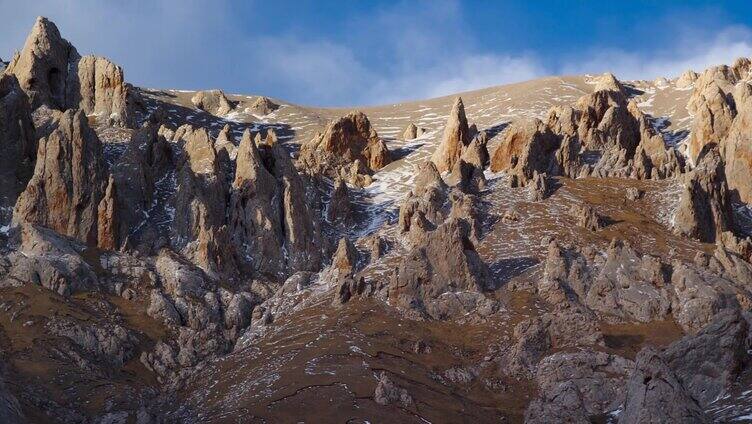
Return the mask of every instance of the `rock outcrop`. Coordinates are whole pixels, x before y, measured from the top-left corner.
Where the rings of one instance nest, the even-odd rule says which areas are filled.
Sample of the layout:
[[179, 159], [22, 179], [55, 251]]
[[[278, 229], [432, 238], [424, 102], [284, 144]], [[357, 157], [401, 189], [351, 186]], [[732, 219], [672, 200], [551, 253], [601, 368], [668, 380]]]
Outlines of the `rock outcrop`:
[[507, 171], [518, 179], [519, 183], [523, 186], [534, 177], [534, 173], [546, 173], [550, 175], [559, 175], [555, 152], [561, 147], [561, 141], [541, 120], [533, 119], [514, 123], [505, 133], [502, 141], [491, 159], [490, 168], [493, 172]]
[[[466, 223], [456, 219], [451, 219], [438, 226], [435, 230], [428, 232], [424, 243], [413, 248], [403, 259], [395, 270], [388, 288], [388, 298], [397, 305], [407, 310], [412, 310], [420, 314], [424, 314], [436, 319], [445, 319], [465, 312], [461, 299], [459, 304], [441, 302], [442, 298], [453, 292], [474, 292], [480, 294], [488, 283], [490, 273], [467, 236]], [[481, 299], [467, 299], [473, 303]]]
[[403, 140], [407, 141], [412, 140], [423, 135], [427, 131], [423, 128], [417, 127], [414, 123], [410, 123], [405, 129], [402, 134]]
[[[587, 176], [648, 179], [668, 178], [684, 171], [683, 158], [672, 148], [667, 148], [663, 138], [656, 130], [634, 101], [628, 99], [628, 94], [623, 85], [609, 73], [598, 79], [594, 92], [581, 97], [574, 106], [556, 106], [551, 109], [545, 122], [535, 119], [515, 122], [505, 132], [502, 142], [494, 153], [490, 166], [494, 172], [507, 171], [523, 186], [531, 180], [534, 171], [554, 176], [582, 177]], [[585, 164], [582, 156], [589, 152], [599, 152], [599, 158], [595, 164]]]
[[723, 160], [717, 150], [713, 149], [706, 154], [691, 174], [687, 175], [679, 206], [674, 218], [674, 229], [677, 233], [698, 239], [705, 242], [714, 242], [721, 233], [733, 228], [733, 216], [729, 199]]
[[280, 105], [276, 104], [270, 99], [263, 96], [259, 96], [248, 108], [254, 113], [262, 115], [267, 115], [279, 109]]
[[556, 353], [545, 358], [539, 363], [536, 378], [540, 395], [530, 403], [526, 411], [526, 423], [575, 422], [590, 422], [589, 417], [607, 414], [619, 407], [624, 402], [626, 383], [633, 367], [633, 362], [615, 355], [585, 350], [581, 352], [571, 353]]
[[[352, 181], [353, 177], [347, 173], [364, 174], [370, 174], [382, 168], [391, 162], [391, 155], [386, 145], [373, 128], [365, 114], [361, 112], [351, 112], [351, 113], [330, 123], [326, 128], [323, 134], [319, 134], [301, 147], [299, 163], [305, 171], [311, 174], [325, 175], [331, 178], [339, 176]], [[356, 177], [354, 182], [359, 181]]]
[[746, 82], [737, 84], [734, 94], [735, 105], [737, 114], [728, 131], [724, 144], [724, 150], [725, 172], [729, 187], [735, 198], [747, 204], [752, 204], [752, 179], [748, 177], [752, 174], [752, 128], [752, 85]]
[[645, 348], [637, 356], [635, 368], [627, 386], [625, 405], [618, 422], [627, 424], [680, 422], [685, 423], [705, 423], [710, 422], [699, 406], [682, 385], [676, 375], [667, 365], [658, 352], [651, 348]]
[[195, 107], [213, 115], [219, 116], [226, 115], [234, 109], [232, 104], [222, 90], [209, 90], [207, 91], [198, 91], [192, 96], [191, 101]]
[[717, 314], [712, 322], [695, 335], [688, 336], [672, 344], [663, 354], [667, 363], [687, 391], [702, 407], [706, 407], [728, 390], [750, 360], [750, 331], [749, 324], [737, 309], [728, 309]]
[[45, 18], [38, 18], [21, 51], [12, 59], [5, 72], [17, 76], [23, 90], [30, 96], [32, 109], [45, 105], [62, 111], [72, 108], [79, 108], [86, 114], [104, 118], [105, 122], [121, 125], [133, 125], [136, 94], [131, 86], [125, 83], [122, 69], [105, 58], [92, 56], [81, 57], [73, 46], [66, 40], [62, 38], [55, 24]]
[[101, 143], [95, 132], [89, 127], [85, 114], [81, 111], [68, 110], [61, 116], [56, 129], [49, 135], [40, 140], [34, 174], [23, 193], [19, 196], [14, 210], [13, 219], [14, 223], [30, 223], [45, 226], [59, 233], [76, 239], [93, 246], [97, 245], [98, 223], [98, 207], [104, 193], [106, 179], [104, 175]]
[[21, 89], [14, 75], [1, 75], [0, 80], [0, 152], [0, 178], [4, 182], [0, 187], [0, 223], [7, 224], [10, 220], [11, 216], [4, 211], [13, 207], [18, 196], [25, 188], [33, 173], [37, 149], [37, 141], [31, 115], [28, 97]]
[[455, 101], [453, 105], [446, 123], [441, 141], [431, 158], [432, 161], [440, 172], [450, 171], [461, 157], [463, 148], [469, 144], [471, 140], [469, 128], [462, 99], [458, 97]]
[[250, 132], [245, 132], [238, 149], [237, 167], [230, 197], [229, 218], [229, 231], [235, 247], [237, 261], [247, 270], [272, 275], [283, 275], [290, 270], [299, 271], [305, 270], [312, 271], [318, 270], [321, 264], [323, 245], [319, 225], [307, 203], [309, 197], [303, 180], [294, 167], [287, 151], [279, 144], [260, 150], [251, 139]]

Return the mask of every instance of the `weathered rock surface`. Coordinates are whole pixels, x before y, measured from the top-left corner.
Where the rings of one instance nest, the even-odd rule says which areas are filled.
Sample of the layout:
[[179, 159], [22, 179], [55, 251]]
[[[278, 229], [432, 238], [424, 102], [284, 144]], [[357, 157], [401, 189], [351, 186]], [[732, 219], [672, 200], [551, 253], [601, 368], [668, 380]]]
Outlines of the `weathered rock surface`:
[[[37, 149], [37, 141], [28, 98], [13, 75], [1, 75], [0, 80], [0, 152], [0, 177], [3, 181], [0, 191], [0, 209], [13, 207], [18, 196], [25, 188], [33, 173]], [[0, 212], [0, 223], [7, 223], [11, 217], [6, 212]]]
[[698, 165], [686, 179], [679, 207], [674, 218], [674, 228], [677, 233], [706, 242], [714, 242], [720, 234], [732, 228], [733, 222], [733, 217], [729, 200], [723, 160], [717, 150], [713, 149], [704, 156]]
[[79, 108], [88, 115], [102, 116], [106, 121], [122, 125], [131, 125], [134, 118], [134, 93], [132, 87], [125, 83], [122, 69], [105, 58], [90, 56], [81, 57], [73, 46], [66, 40], [62, 38], [55, 24], [45, 18], [38, 18], [21, 51], [12, 60], [4, 73], [16, 75], [22, 88], [30, 96], [32, 109], [44, 105], [60, 110]]
[[632, 361], [613, 355], [600, 352], [583, 351], [574, 353], [557, 353], [545, 358], [539, 363], [536, 378], [540, 393], [539, 397], [533, 400], [529, 405], [526, 412], [526, 422], [542, 423], [555, 422], [590, 422], [589, 417], [606, 414], [618, 408], [624, 401], [626, 384], [633, 367]]
[[477, 253], [465, 229], [465, 225], [461, 220], [451, 219], [438, 226], [435, 230], [428, 232], [425, 243], [414, 248], [406, 255], [395, 270], [388, 288], [389, 300], [408, 310], [412, 309], [421, 314], [426, 314], [436, 319], [441, 319], [465, 311], [444, 310], [439, 300], [446, 292], [465, 291], [480, 293], [485, 288], [489, 277], [489, 270]]
[[243, 269], [274, 275], [284, 274], [288, 270], [318, 270], [321, 264], [323, 244], [318, 221], [313, 215], [307, 203], [308, 196], [304, 181], [295, 169], [287, 152], [278, 144], [264, 149], [263, 154], [251, 139], [250, 133], [246, 131], [238, 149], [237, 168], [230, 197], [229, 216], [229, 229], [236, 251], [236, 259]]
[[575, 218], [578, 226], [594, 232], [604, 228], [606, 224], [606, 219], [595, 210], [591, 205], [584, 204], [582, 205], [574, 205], [570, 210], [570, 215]]
[[491, 159], [490, 169], [494, 172], [507, 171], [516, 176], [522, 186], [533, 178], [535, 172], [553, 175], [558, 175], [554, 168], [556, 166], [554, 153], [559, 149], [561, 143], [558, 137], [547, 128], [540, 120], [534, 119], [515, 123], [505, 132], [504, 138]]
[[365, 114], [361, 112], [353, 112], [332, 122], [327, 126], [323, 134], [319, 134], [301, 147], [299, 163], [306, 172], [313, 174], [321, 174], [334, 178], [338, 176], [346, 177], [347, 172], [352, 172], [353, 167], [356, 163], [355, 174], [369, 174], [382, 168], [391, 162], [391, 155], [383, 140], [379, 138]]
[[234, 108], [231, 102], [221, 90], [209, 90], [207, 91], [198, 91], [191, 99], [191, 101], [195, 107], [211, 114], [219, 116], [229, 114]]
[[417, 127], [414, 123], [410, 123], [405, 129], [402, 134], [402, 138], [407, 141], [412, 140], [423, 135], [427, 131], [423, 128]]
[[712, 322], [695, 335], [688, 336], [672, 344], [662, 355], [686, 390], [702, 407], [706, 407], [715, 400], [730, 387], [749, 362], [750, 335], [749, 324], [737, 309], [729, 309], [716, 315]]
[[261, 115], [267, 115], [279, 109], [280, 105], [276, 104], [270, 99], [264, 96], [259, 96], [250, 106], [251, 111]]
[[648, 322], [665, 318], [671, 310], [672, 293], [668, 284], [670, 277], [667, 266], [657, 258], [646, 255], [642, 256], [628, 245], [620, 242], [612, 242], [604, 257], [590, 247], [580, 250], [563, 248], [553, 241], [549, 247], [543, 278], [538, 286], [539, 295], [551, 304], [560, 304], [572, 301], [579, 302], [608, 319]]
[[463, 148], [469, 144], [471, 140], [468, 124], [462, 99], [458, 97], [455, 101], [453, 105], [446, 123], [441, 141], [431, 158], [432, 161], [440, 172], [450, 171], [461, 156]]
[[736, 198], [747, 204], [752, 204], [752, 181], [749, 177], [752, 173], [752, 124], [752, 85], [746, 82], [737, 84], [734, 94], [735, 105], [737, 114], [723, 143], [724, 150], [725, 172], [729, 188]]
[[329, 222], [345, 224], [346, 225], [352, 222], [354, 217], [352, 216], [353, 212], [348, 189], [344, 181], [338, 178], [335, 181], [332, 193], [327, 209], [327, 218]]
[[675, 374], [657, 352], [651, 348], [645, 348], [637, 356], [635, 368], [627, 386], [625, 406], [619, 417], [619, 422], [628, 424], [637, 423], [665, 423], [669, 422], [684, 423], [705, 423], [709, 421], [699, 406], [683, 386]]
[[382, 372], [374, 392], [374, 399], [377, 404], [384, 406], [394, 404], [396, 404], [405, 408], [413, 407], [413, 400], [407, 391], [407, 390], [399, 386], [391, 380], [385, 372]]
[[97, 245], [98, 229], [98, 209], [105, 187], [106, 180], [104, 176], [101, 142], [94, 131], [89, 127], [86, 117], [82, 111], [67, 110], [61, 117], [56, 129], [49, 135], [39, 141], [36, 164], [34, 174], [23, 193], [19, 196], [14, 210], [13, 223], [30, 223], [45, 226], [59, 233], [76, 239], [93, 246]]
[[81, 254], [85, 247], [48, 229], [26, 224], [20, 228], [20, 245], [18, 251], [10, 256], [11, 268], [9, 274], [2, 279], [0, 285], [7, 286], [13, 286], [30, 282], [44, 287], [61, 295], [66, 296], [82, 291], [93, 290], [98, 287], [98, 279], [92, 267], [82, 258]]

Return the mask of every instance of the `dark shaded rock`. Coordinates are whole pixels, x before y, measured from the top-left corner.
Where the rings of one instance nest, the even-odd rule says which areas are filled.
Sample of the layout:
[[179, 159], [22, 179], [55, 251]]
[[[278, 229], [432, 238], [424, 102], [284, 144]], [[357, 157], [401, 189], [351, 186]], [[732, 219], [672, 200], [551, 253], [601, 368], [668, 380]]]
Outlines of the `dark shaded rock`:
[[728, 196], [728, 188], [725, 176], [723, 161], [717, 149], [712, 149], [701, 159], [698, 165], [687, 178], [683, 190], [679, 207], [674, 218], [674, 229], [676, 233], [699, 239], [704, 242], [714, 242], [720, 234], [732, 228], [733, 217]]
[[460, 220], [451, 219], [438, 226], [435, 230], [428, 232], [424, 243], [413, 248], [402, 260], [392, 276], [388, 289], [388, 298], [395, 304], [406, 309], [413, 309], [420, 313], [427, 313], [427, 306], [446, 292], [463, 291], [480, 292], [485, 288], [490, 272], [477, 253]]
[[12, 208], [18, 196], [25, 188], [33, 173], [37, 150], [37, 141], [28, 98], [13, 75], [0, 75], [0, 152], [0, 178], [4, 182], [0, 188], [0, 223], [7, 224], [11, 217], [9, 213], [4, 212], [2, 208]]
[[14, 223], [30, 223], [44, 226], [93, 246], [97, 245], [98, 207], [103, 195], [106, 181], [103, 167], [101, 143], [95, 132], [90, 128], [83, 112], [68, 110], [60, 118], [57, 128], [49, 135], [39, 141], [36, 166], [32, 177], [23, 193], [19, 197], [15, 206], [13, 219]]
[[623, 424], [662, 423], [672, 422], [679, 423], [707, 423], [709, 420], [699, 406], [682, 385], [676, 375], [656, 351], [651, 348], [645, 348], [637, 356], [635, 368], [627, 386], [624, 410], [619, 417], [619, 422]]
[[750, 359], [749, 350], [749, 324], [737, 309], [728, 309], [716, 315], [709, 325], [695, 335], [688, 336], [670, 345], [662, 355], [686, 390], [701, 406], [706, 407], [732, 386]]

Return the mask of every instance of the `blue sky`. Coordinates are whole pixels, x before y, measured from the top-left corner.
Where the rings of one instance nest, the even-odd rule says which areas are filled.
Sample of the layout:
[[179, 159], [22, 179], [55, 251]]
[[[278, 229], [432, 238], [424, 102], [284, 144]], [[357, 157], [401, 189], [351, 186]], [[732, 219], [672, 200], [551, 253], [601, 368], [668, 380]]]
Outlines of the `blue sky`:
[[548, 75], [612, 71], [621, 79], [652, 79], [658, 76], [674, 76], [689, 68], [700, 70], [712, 64], [731, 62], [737, 56], [752, 56], [752, 6], [749, 1], [479, 1], [440, 0], [414, 1], [253, 0], [244, 2], [183, 0], [148, 1], [40, 0], [0, 0], [0, 13], [4, 25], [0, 42], [0, 57], [6, 59], [21, 46], [37, 14], [55, 20], [64, 36], [74, 43], [82, 54], [94, 53], [109, 57], [124, 67], [128, 81], [146, 87], [189, 89], [220, 88], [231, 93], [262, 94], [310, 105], [334, 106], [379, 104], [441, 95]]

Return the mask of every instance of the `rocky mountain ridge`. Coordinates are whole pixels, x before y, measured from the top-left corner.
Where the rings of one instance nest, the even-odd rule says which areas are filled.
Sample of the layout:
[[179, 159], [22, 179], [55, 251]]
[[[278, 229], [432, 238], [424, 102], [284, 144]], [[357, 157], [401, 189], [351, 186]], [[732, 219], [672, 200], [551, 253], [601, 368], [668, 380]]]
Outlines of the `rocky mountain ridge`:
[[80, 56], [51, 21], [39, 17], [24, 45], [0, 76], [0, 357], [0, 417], [3, 422], [222, 422], [243, 416], [254, 422], [286, 422], [316, 415], [315, 421], [646, 422], [724, 422], [751, 416], [752, 209], [748, 207], [752, 141], [750, 60], [744, 59], [672, 80], [625, 82], [610, 74], [526, 83], [523, 95], [512, 86], [466, 93], [456, 97], [353, 111], [305, 108], [265, 97], [229, 95], [219, 90], [190, 93], [141, 89], [125, 83], [123, 70], [103, 57]]

